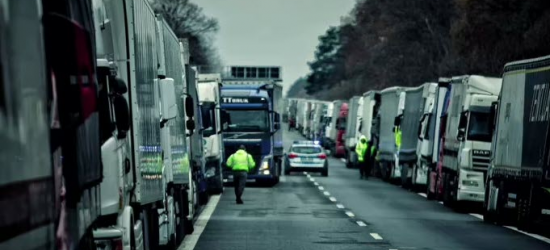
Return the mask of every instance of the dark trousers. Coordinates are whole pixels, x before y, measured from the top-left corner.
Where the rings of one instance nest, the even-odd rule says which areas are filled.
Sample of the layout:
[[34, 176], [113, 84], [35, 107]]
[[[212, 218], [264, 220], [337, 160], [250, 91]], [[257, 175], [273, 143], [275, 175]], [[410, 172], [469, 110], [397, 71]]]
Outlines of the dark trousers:
[[364, 156], [364, 161], [362, 162], [357, 162], [360, 173], [360, 176], [363, 177], [369, 177], [371, 173], [372, 161], [372, 157]]
[[247, 172], [243, 171], [234, 171], [233, 174], [234, 178], [234, 182], [235, 194], [237, 200], [241, 200], [241, 197], [244, 191], [246, 185], [247, 177]]

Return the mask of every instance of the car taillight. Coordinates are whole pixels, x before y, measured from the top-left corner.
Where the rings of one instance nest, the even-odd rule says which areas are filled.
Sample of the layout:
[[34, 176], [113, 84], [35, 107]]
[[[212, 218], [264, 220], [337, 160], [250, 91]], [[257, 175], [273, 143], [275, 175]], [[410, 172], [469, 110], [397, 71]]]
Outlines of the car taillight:
[[321, 159], [326, 159], [326, 155], [324, 154], [320, 154], [318, 157]]
[[290, 159], [293, 159], [298, 157], [298, 155], [292, 153], [288, 155], [289, 160]]

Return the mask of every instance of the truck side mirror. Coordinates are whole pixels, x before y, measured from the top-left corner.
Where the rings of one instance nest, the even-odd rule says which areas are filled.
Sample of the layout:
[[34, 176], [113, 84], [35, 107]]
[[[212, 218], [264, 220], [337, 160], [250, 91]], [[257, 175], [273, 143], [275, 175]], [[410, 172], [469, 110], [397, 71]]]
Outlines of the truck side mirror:
[[162, 118], [163, 122], [176, 118], [178, 109], [177, 110], [174, 82], [175, 81], [171, 78], [160, 79], [159, 84], [161, 100], [161, 106]]
[[489, 115], [489, 119], [490, 129], [491, 134], [493, 134], [496, 128], [496, 124], [498, 119], [498, 105], [499, 105], [498, 101], [491, 103], [490, 117]]
[[116, 125], [118, 133], [117, 136], [118, 139], [122, 139], [126, 138], [127, 134], [128, 129], [129, 131], [130, 125], [130, 119], [128, 103], [124, 97], [120, 95], [115, 95], [113, 98], [113, 105], [115, 113]]
[[192, 135], [194, 130], [195, 130], [196, 126], [195, 128], [195, 121], [192, 119], [190, 119], [186, 121], [186, 126], [187, 130], [189, 130], [191, 135]]
[[189, 117], [194, 117], [194, 102], [192, 97], [191, 96], [187, 96], [185, 100], [185, 108], [186, 116]]
[[457, 140], [460, 141], [464, 141], [465, 132], [465, 128], [460, 128], [458, 131], [457, 136]]

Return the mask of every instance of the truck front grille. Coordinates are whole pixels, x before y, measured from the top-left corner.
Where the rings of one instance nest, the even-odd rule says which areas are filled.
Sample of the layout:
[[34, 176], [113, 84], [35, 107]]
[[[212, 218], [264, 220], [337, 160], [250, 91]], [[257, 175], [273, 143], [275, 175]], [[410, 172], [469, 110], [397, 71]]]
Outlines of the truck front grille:
[[485, 170], [489, 168], [491, 157], [491, 152], [487, 150], [473, 150], [472, 155], [472, 167], [475, 169]]

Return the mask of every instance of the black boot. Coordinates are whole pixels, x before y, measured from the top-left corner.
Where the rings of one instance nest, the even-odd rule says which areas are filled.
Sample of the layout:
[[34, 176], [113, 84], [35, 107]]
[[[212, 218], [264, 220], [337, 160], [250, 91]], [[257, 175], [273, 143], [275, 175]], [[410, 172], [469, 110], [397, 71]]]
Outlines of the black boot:
[[241, 198], [237, 198], [236, 203], [239, 204], [244, 204]]

